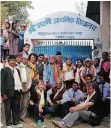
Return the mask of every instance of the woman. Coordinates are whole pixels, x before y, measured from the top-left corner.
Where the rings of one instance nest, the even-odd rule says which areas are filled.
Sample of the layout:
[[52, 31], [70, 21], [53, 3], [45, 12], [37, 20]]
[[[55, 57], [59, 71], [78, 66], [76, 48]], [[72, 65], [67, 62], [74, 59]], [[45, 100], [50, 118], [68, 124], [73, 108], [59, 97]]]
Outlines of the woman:
[[5, 40], [4, 47], [4, 58], [3, 58], [5, 61], [6, 57], [7, 56], [9, 55], [9, 47], [10, 49], [9, 40], [9, 33], [8, 32], [10, 28], [10, 24], [11, 23], [7, 22], [5, 24], [5, 29], [3, 31], [3, 35]]
[[[66, 59], [66, 63], [63, 64], [62, 73], [62, 78], [64, 78], [64, 73], [69, 70], [73, 70], [73, 74], [75, 70], [75, 67], [72, 63], [72, 59], [69, 55]], [[67, 90], [73, 87], [72, 86], [72, 85], [74, 78], [73, 79], [65, 81], [66, 87]], [[74, 77], [74, 74], [73, 75]]]
[[77, 61], [77, 66], [75, 76], [75, 80], [79, 85], [80, 89], [82, 89], [82, 81], [80, 77], [81, 72], [83, 68], [83, 60], [79, 59]]
[[37, 81], [39, 80], [38, 68], [36, 63], [37, 59], [37, 55], [35, 53], [31, 53], [29, 56], [29, 59], [28, 66], [31, 70], [30, 74], [31, 72], [32, 84], [30, 90], [31, 96], [32, 94], [35, 90], [35, 86], [37, 85]]
[[44, 105], [45, 107], [46, 95], [45, 88], [44, 84], [42, 80], [41, 79], [38, 83], [38, 85], [36, 85], [35, 90], [36, 90], [32, 95], [30, 98], [29, 106], [28, 110], [31, 115], [32, 113], [37, 124], [40, 128], [45, 127], [44, 125], [43, 127], [44, 117], [43, 116], [45, 112], [45, 108]]
[[12, 24], [12, 28], [9, 32], [9, 42], [10, 46], [9, 55], [16, 55], [18, 52], [18, 40], [19, 42], [18, 37], [19, 37], [18, 34], [16, 24], [14, 21]]

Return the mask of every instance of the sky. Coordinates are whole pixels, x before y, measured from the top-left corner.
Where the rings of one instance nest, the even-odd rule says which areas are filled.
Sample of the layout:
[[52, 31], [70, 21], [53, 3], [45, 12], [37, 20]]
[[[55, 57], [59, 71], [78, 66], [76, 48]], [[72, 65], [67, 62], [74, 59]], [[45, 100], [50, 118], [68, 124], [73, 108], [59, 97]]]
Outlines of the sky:
[[61, 11], [67, 11], [77, 13], [81, 12], [78, 10], [78, 7], [81, 7], [81, 3], [84, 3], [83, 8], [84, 12], [86, 12], [87, 5], [87, 1], [81, 1], [83, 2], [78, 1], [78, 3], [76, 0], [76, 2], [73, 0], [34, 0], [36, 1], [32, 1], [32, 7], [33, 5], [34, 9], [28, 9], [29, 17], [29, 19], [33, 22], [34, 22], [45, 16], [50, 14], [54, 12]]

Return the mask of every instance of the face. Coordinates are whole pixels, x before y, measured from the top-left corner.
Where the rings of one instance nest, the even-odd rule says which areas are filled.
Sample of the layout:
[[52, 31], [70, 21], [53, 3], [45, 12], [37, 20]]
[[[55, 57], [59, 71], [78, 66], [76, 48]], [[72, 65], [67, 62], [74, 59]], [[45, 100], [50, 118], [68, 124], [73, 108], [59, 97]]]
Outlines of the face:
[[16, 57], [16, 62], [19, 63], [21, 62], [21, 57]]
[[25, 66], [28, 62], [28, 59], [26, 58], [22, 58], [22, 62]]
[[90, 61], [86, 61], [86, 67], [90, 67], [92, 64], [92, 62]]
[[71, 65], [72, 63], [72, 61], [69, 57], [66, 61], [67, 66], [68, 65]]
[[48, 62], [48, 58], [46, 57], [44, 57], [44, 63], [47, 63]]
[[35, 63], [36, 61], [36, 57], [32, 55], [31, 55], [30, 59], [31, 63]]
[[9, 62], [8, 62], [11, 67], [14, 67], [16, 63], [16, 59], [10, 59]]
[[39, 56], [38, 59], [38, 60], [40, 63], [43, 62], [44, 58], [43, 56]]
[[99, 64], [98, 60], [95, 59], [94, 62], [94, 66], [98, 66]]
[[107, 58], [107, 57], [106, 53], [102, 53], [102, 57], [105, 61]]
[[92, 82], [92, 81], [91, 77], [86, 77], [86, 83], [88, 83]]
[[25, 30], [24, 26], [21, 26], [21, 30]]
[[86, 87], [87, 89], [87, 93], [89, 94], [93, 92], [94, 90], [92, 86], [88, 86]]
[[30, 46], [26, 45], [28, 46], [26, 46], [23, 48], [25, 52], [27, 52], [28, 53], [30, 49]]
[[56, 58], [57, 62], [63, 61], [62, 60], [62, 56], [60, 55], [56, 55]]
[[9, 24], [7, 22], [5, 25], [5, 28], [9, 28]]
[[50, 58], [50, 63], [53, 64], [55, 63], [55, 58], [53, 57]]
[[80, 61], [81, 60], [77, 61], [77, 67], [81, 67], [82, 66], [82, 62]]
[[59, 90], [62, 86], [62, 82], [59, 80], [57, 80], [56, 85]]
[[105, 82], [104, 77], [100, 77], [100, 83], [103, 84]]
[[41, 91], [44, 90], [44, 84], [41, 80], [38, 84], [38, 87]]
[[72, 86], [73, 90], [76, 91], [77, 91], [78, 87], [78, 85], [74, 83]]

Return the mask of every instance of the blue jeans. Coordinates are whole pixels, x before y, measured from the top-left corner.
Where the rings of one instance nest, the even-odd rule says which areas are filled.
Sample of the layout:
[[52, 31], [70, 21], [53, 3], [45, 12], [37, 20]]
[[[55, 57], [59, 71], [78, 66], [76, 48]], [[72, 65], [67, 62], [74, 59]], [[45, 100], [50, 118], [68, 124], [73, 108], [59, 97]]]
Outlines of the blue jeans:
[[22, 52], [23, 51], [24, 41], [25, 40], [20, 40], [19, 38], [19, 52]]

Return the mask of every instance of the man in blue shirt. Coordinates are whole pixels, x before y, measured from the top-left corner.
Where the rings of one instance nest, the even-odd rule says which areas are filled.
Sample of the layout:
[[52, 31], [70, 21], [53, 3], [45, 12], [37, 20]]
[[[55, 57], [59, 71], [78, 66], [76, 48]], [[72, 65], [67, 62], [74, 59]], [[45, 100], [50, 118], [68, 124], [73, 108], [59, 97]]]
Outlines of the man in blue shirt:
[[64, 113], [63, 116], [63, 117], [67, 114], [69, 113], [69, 108], [76, 105], [81, 103], [84, 99], [84, 94], [83, 93], [79, 88], [79, 86], [77, 82], [73, 82], [72, 87], [73, 88], [70, 88], [67, 92], [67, 102], [65, 102], [62, 106], [63, 109], [62, 109]]
[[103, 103], [103, 107], [105, 111], [103, 111], [103, 115], [106, 117], [110, 112], [110, 84], [106, 82], [104, 76], [102, 75], [100, 75], [100, 83], [99, 87], [101, 94]]

